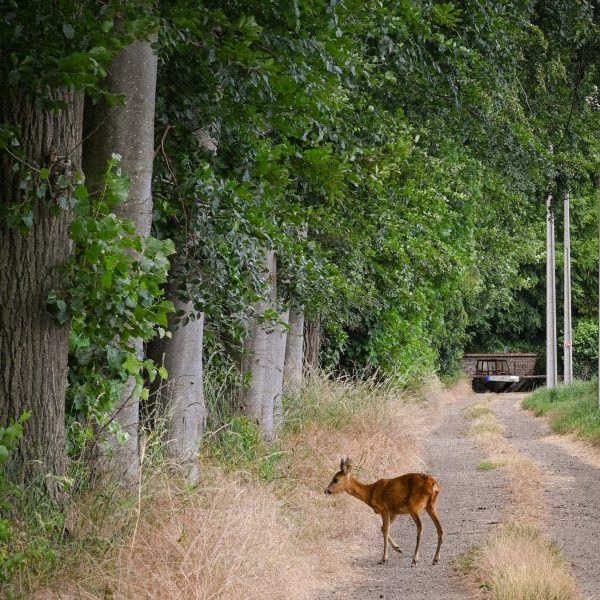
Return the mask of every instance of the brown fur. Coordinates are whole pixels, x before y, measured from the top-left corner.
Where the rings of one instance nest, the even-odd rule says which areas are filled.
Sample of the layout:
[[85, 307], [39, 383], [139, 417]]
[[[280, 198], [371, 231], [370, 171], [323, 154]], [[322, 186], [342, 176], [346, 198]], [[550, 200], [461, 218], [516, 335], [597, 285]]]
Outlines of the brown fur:
[[388, 561], [388, 540], [394, 550], [400, 552], [400, 548], [389, 535], [390, 525], [397, 516], [403, 514], [409, 514], [413, 519], [417, 528], [417, 540], [412, 562], [412, 566], [416, 566], [419, 558], [419, 550], [422, 528], [421, 513], [425, 509], [436, 526], [438, 537], [437, 550], [432, 564], [438, 563], [443, 537], [443, 528], [436, 509], [436, 501], [440, 491], [440, 486], [431, 475], [424, 473], [410, 473], [391, 479], [381, 479], [371, 484], [361, 483], [350, 474], [352, 466], [351, 462], [349, 458], [341, 460], [340, 469], [334, 476], [324, 493], [331, 494], [346, 492], [368, 504], [377, 514], [381, 515], [383, 520], [382, 531], [384, 539], [384, 552], [380, 564]]

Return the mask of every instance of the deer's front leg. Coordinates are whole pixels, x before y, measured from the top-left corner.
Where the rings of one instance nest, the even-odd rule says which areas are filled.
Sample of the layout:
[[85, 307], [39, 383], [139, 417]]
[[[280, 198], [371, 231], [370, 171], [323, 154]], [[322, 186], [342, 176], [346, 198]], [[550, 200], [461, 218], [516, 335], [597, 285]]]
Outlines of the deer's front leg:
[[384, 542], [384, 549], [383, 556], [379, 564], [385, 564], [388, 560], [388, 544], [390, 524], [390, 516], [386, 514], [382, 515], [383, 522], [382, 527], [382, 531]]
[[[401, 554], [402, 554], [402, 552], [399, 546], [392, 537], [388, 533], [388, 539], [391, 546], [395, 551]], [[390, 518], [390, 530], [391, 528], [391, 524], [393, 524], [396, 515], [391, 515]]]

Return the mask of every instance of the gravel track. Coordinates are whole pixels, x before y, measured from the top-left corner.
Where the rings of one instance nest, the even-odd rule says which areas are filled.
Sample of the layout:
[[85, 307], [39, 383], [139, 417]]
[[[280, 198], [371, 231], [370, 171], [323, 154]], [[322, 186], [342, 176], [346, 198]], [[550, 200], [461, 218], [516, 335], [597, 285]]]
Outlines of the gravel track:
[[[465, 600], [482, 596], [457, 570], [456, 560], [474, 545], [480, 544], [488, 533], [501, 519], [506, 498], [504, 477], [501, 468], [482, 472], [476, 468], [486, 457], [473, 438], [463, 436], [469, 424], [463, 410], [482, 396], [465, 391], [457, 397], [441, 400], [434, 416], [434, 423], [425, 435], [425, 470], [433, 474], [443, 488], [436, 505], [446, 532], [440, 563], [435, 566], [430, 565], [435, 551], [436, 536], [434, 525], [424, 512], [423, 519], [424, 528], [420, 553], [420, 562], [415, 569], [410, 566], [416, 535], [412, 520], [404, 516], [398, 517], [392, 526], [391, 532], [402, 548], [402, 556], [390, 550], [390, 561], [384, 565], [377, 564], [382, 552], [382, 541], [378, 521], [374, 531], [365, 531], [365, 542], [372, 551], [366, 558], [348, 556], [356, 575], [346, 586], [338, 582], [335, 589], [324, 591], [313, 599], [340, 598], [346, 600]], [[545, 476], [544, 493], [549, 513], [541, 523], [543, 534], [559, 544], [577, 579], [586, 600], [600, 600], [600, 571], [597, 560], [600, 555], [600, 522], [598, 518], [600, 503], [600, 459], [590, 460], [569, 442], [556, 443], [556, 436], [551, 436], [545, 420], [536, 418], [519, 407], [523, 394], [497, 395], [492, 404], [493, 410], [506, 426], [505, 436], [515, 449], [534, 461], [542, 468]]]

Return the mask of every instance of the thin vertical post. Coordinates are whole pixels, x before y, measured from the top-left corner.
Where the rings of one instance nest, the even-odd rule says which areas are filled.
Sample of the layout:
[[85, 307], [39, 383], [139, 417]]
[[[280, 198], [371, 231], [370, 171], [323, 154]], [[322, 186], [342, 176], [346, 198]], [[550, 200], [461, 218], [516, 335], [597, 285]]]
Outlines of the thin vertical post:
[[[598, 392], [597, 405], [600, 410], [600, 251], [599, 253], [599, 311], [598, 334]], [[599, 217], [598, 221], [599, 227], [598, 234], [600, 243], [600, 176], [598, 179], [599, 213]], [[600, 250], [600, 244], [599, 247]]]
[[555, 273], [555, 248], [554, 235], [555, 231], [552, 193], [549, 190], [547, 198], [547, 216], [546, 239], [547, 258], [546, 263], [546, 384], [548, 388], [553, 388], [557, 386], [556, 339], [556, 296]]
[[567, 189], [564, 199], [564, 303], [563, 307], [564, 311], [564, 384], [571, 384], [573, 380], [573, 359], [572, 336], [571, 284], [571, 266], [570, 243], [570, 199], [568, 190]]

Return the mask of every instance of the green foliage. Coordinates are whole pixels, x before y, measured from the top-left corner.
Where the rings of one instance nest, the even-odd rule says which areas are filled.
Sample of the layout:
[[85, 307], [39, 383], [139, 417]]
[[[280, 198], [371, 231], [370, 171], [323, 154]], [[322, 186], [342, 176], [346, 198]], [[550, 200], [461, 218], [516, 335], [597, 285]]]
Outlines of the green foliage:
[[[304, 306], [308, 317], [319, 315], [326, 336], [322, 357], [327, 366], [352, 370], [366, 367], [414, 374], [433, 369], [446, 376], [456, 372], [464, 345], [482, 350], [508, 346], [534, 347], [541, 335], [540, 294], [544, 214], [539, 195], [545, 191], [552, 162], [564, 164], [566, 154], [551, 156], [546, 147], [564, 133], [556, 131], [560, 107], [576, 74], [568, 72], [568, 36], [559, 38], [565, 52], [552, 47], [554, 21], [524, 5], [501, 6], [491, 0], [463, 9], [451, 3], [427, 2], [389, 6], [378, 3], [298, 3], [291, 15], [275, 1], [196, 6], [191, 1], [166, 8], [159, 46], [167, 65], [160, 75], [159, 123], [166, 135], [157, 172], [159, 231], [175, 240], [182, 260], [173, 274], [179, 295], [207, 314], [207, 324], [215, 338], [238, 339], [249, 304], [264, 292], [259, 250], [274, 247], [278, 256], [280, 301]], [[564, 28], [580, 24], [590, 17], [583, 10], [570, 12]], [[520, 244], [512, 243], [515, 230], [520, 233]]]
[[60, 324], [70, 323], [69, 348], [69, 383], [67, 394], [68, 437], [72, 452], [80, 451], [93, 437], [92, 425], [96, 424], [120, 435], [110, 420], [111, 412], [127, 379], [133, 377], [137, 388], [145, 398], [148, 392], [143, 387], [145, 375], [151, 382], [158, 372], [153, 362], [139, 357], [135, 340], [167, 335], [167, 314], [174, 309], [172, 303], [164, 299], [161, 284], [165, 283], [169, 265], [168, 256], [173, 253], [173, 242], [150, 237], [143, 241], [136, 234], [132, 223], [116, 216], [111, 210], [127, 198], [129, 184], [118, 168], [120, 157], [115, 155], [107, 166], [102, 194], [96, 198], [89, 198], [84, 187], [80, 185], [77, 192], [79, 202], [74, 207], [78, 217], [72, 222], [70, 231], [75, 250], [63, 268], [64, 288], [62, 292], [50, 291], [47, 300], [49, 308]]
[[332, 431], [342, 430], [350, 422], [367, 411], [376, 407], [380, 409], [400, 401], [408, 401], [408, 397], [403, 395], [406, 389], [406, 380], [399, 375], [391, 376], [365, 371], [352, 377], [347, 375], [336, 377], [323, 373], [312, 373], [304, 378], [300, 393], [284, 395], [284, 433], [297, 433], [314, 424]]
[[488, 471], [496, 469], [499, 467], [499, 463], [489, 460], [485, 461], [483, 461], [477, 465], [477, 470], [482, 471]]
[[574, 376], [578, 379], [589, 379], [593, 376], [597, 375], [598, 369], [598, 327], [597, 318], [579, 319], [575, 324], [573, 330], [573, 364]]
[[51, 109], [64, 108], [64, 104], [53, 99], [49, 90], [63, 86], [71, 86], [93, 93], [101, 93], [97, 82], [104, 77], [114, 53], [126, 44], [145, 35], [157, 27], [156, 20], [150, 9], [151, 5], [144, 0], [127, 0], [98, 3], [91, 0], [32, 0], [26, 3], [15, 0], [1, 0], [0, 5], [0, 51], [3, 57], [0, 69], [0, 78], [12, 88], [18, 89], [20, 93], [36, 93], [40, 107]]
[[[5, 475], [7, 462], [10, 458], [11, 453], [17, 449], [23, 434], [23, 424], [31, 416], [31, 412], [24, 412], [17, 420], [12, 422], [6, 427], [0, 427], [0, 507], [3, 515], [10, 515], [12, 511], [12, 498], [20, 493], [19, 487], [10, 481]], [[27, 552], [15, 550], [16, 534], [15, 530], [9, 519], [2, 516], [0, 520], [0, 591], [10, 580], [11, 574], [19, 568], [27, 559]]]
[[282, 452], [275, 446], [267, 444], [261, 435], [257, 424], [246, 417], [241, 416], [232, 418], [229, 422], [216, 432], [207, 434], [200, 449], [201, 455], [216, 462], [223, 467], [230, 470], [245, 471], [256, 475], [265, 481], [270, 481], [276, 476], [277, 466], [282, 456]]

